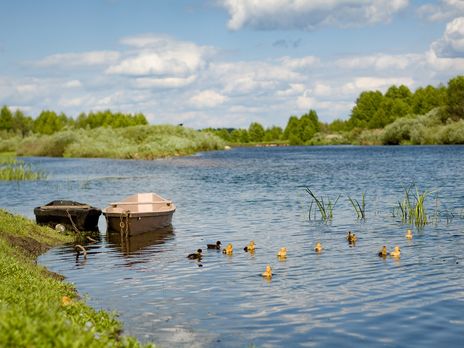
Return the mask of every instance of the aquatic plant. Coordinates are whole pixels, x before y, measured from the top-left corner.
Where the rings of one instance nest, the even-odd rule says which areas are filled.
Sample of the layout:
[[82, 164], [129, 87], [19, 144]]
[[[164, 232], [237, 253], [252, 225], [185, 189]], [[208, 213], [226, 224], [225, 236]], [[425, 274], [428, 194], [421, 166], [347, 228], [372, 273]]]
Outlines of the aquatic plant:
[[352, 205], [357, 215], [357, 218], [360, 219], [365, 219], [365, 192], [362, 192], [361, 204], [357, 199], [354, 199], [349, 196], [348, 195], [348, 199]]
[[0, 180], [7, 181], [32, 180], [36, 180], [45, 179], [47, 176], [45, 172], [41, 171], [34, 171], [31, 165], [19, 160], [12, 156], [0, 156]]
[[311, 215], [313, 203], [315, 203], [323, 221], [327, 222], [333, 219], [333, 211], [341, 195], [339, 194], [335, 200], [336, 201], [332, 201], [328, 196], [325, 201], [323, 197], [318, 197], [306, 186], [305, 191], [312, 197], [313, 201], [311, 203], [309, 213], [309, 219], [311, 219]]
[[[421, 228], [428, 223], [428, 219], [425, 206], [425, 200], [428, 195], [432, 193], [432, 191], [425, 191], [421, 193], [415, 184], [413, 184], [408, 187], [403, 187], [403, 197], [402, 201], [398, 201], [397, 211], [401, 218], [402, 223], [414, 224], [416, 227]], [[413, 195], [411, 195], [411, 191], [414, 187]], [[394, 214], [395, 217], [395, 211]]]

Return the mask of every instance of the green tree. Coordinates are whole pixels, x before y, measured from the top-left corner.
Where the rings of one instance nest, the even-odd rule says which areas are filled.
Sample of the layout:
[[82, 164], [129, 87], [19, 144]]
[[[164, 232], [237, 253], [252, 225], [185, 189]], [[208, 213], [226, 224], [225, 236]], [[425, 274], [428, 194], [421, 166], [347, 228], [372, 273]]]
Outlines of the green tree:
[[248, 130], [248, 135], [249, 141], [254, 142], [262, 142], [264, 138], [265, 132], [265, 131], [262, 125], [256, 122], [252, 122], [249, 127]]
[[31, 117], [27, 116], [26, 117], [22, 111], [18, 109], [14, 112], [12, 122], [12, 126], [15, 132], [16, 132], [20, 133], [23, 137], [27, 135], [28, 133], [32, 131], [33, 127], [33, 121]]
[[34, 132], [44, 134], [52, 134], [64, 128], [68, 123], [68, 119], [64, 113], [62, 113], [58, 116], [55, 112], [46, 110], [41, 112], [39, 116], [34, 120], [33, 128]]
[[356, 105], [353, 107], [348, 124], [350, 129], [358, 127], [363, 128], [367, 128], [368, 124], [370, 120], [378, 110], [384, 98], [380, 91], [365, 91], [360, 94], [356, 101]]
[[272, 128], [266, 128], [264, 137], [264, 141], [274, 141], [279, 140], [281, 139], [283, 135], [283, 131], [281, 127], [275, 126], [270, 127]]
[[464, 76], [458, 76], [448, 81], [447, 98], [447, 110], [449, 117], [455, 120], [462, 119], [464, 118]]
[[300, 143], [302, 142], [300, 133], [299, 124], [299, 120], [297, 116], [290, 116], [283, 134], [283, 138], [284, 140], [288, 140], [290, 141], [291, 136], [293, 140], [295, 143], [295, 141]]
[[0, 130], [12, 131], [13, 127], [13, 116], [9, 108], [8, 108], [5, 104], [0, 111]]
[[420, 87], [414, 93], [412, 97], [412, 112], [417, 115], [423, 115], [427, 113], [433, 109], [437, 107], [445, 106], [447, 101], [447, 91], [446, 87], [442, 86], [436, 88], [430, 85], [424, 88]]

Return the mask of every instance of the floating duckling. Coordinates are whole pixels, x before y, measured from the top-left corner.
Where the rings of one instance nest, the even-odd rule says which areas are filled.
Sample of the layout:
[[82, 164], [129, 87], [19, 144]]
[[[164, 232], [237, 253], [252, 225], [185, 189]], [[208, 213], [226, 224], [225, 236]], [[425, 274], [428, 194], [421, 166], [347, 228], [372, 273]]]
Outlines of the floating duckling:
[[223, 253], [228, 255], [232, 255], [233, 251], [233, 247], [231, 243], [229, 243], [222, 251]]
[[272, 278], [272, 270], [270, 265], [268, 264], [267, 264], [265, 272], [262, 273], [262, 276], [268, 279]]
[[202, 249], [198, 249], [197, 252], [193, 253], [188, 255], [187, 258], [190, 259], [194, 260], [195, 259], [200, 260], [202, 257]]
[[346, 236], [347, 241], [351, 244], [351, 243], [355, 243], [357, 240], [357, 236], [353, 233], [350, 231], [349, 230], [347, 237]]
[[313, 249], [317, 252], [321, 252], [323, 249], [323, 248], [320, 242], [317, 242], [315, 248]]
[[277, 256], [279, 259], [283, 259], [287, 257], [287, 248], [285, 247], [283, 247], [278, 251]]
[[404, 236], [408, 239], [412, 239], [413, 237], [413, 235], [411, 229], [408, 229], [406, 235]]
[[246, 252], [250, 251], [248, 252], [254, 252], [255, 250], [255, 243], [252, 239], [248, 245], [244, 247], [244, 251]]
[[380, 257], [384, 257], [385, 258], [388, 254], [386, 246], [383, 246], [381, 250], [378, 252], [378, 256]]
[[394, 257], [395, 258], [399, 258], [400, 256], [400, 252], [401, 254], [400, 248], [399, 246], [395, 246], [394, 251], [390, 252], [390, 256]]
[[212, 249], [221, 250], [221, 241], [218, 241], [214, 244], [207, 244], [207, 249]]

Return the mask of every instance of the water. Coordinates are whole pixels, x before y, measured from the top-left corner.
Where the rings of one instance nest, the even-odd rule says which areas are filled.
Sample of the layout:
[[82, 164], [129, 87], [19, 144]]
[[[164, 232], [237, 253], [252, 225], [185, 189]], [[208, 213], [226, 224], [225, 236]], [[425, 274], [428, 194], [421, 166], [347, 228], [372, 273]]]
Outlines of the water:
[[[172, 229], [132, 240], [128, 246], [106, 236], [104, 219], [99, 220], [103, 241], [89, 246], [88, 260], [76, 259], [71, 245], [55, 248], [39, 258], [39, 262], [55, 272], [63, 274], [94, 307], [118, 311], [127, 333], [145, 341], [153, 341], [163, 347], [240, 347], [254, 345], [262, 347], [307, 346], [461, 346], [464, 339], [464, 258], [464, 147], [316, 147], [248, 148], [206, 153], [190, 157], [150, 161], [126, 161], [102, 159], [67, 159], [31, 158], [25, 160], [50, 173], [46, 182], [0, 183], [0, 207], [33, 218], [33, 208], [55, 199], [72, 199], [101, 207], [137, 192], [156, 192], [174, 201], [177, 206]], [[404, 236], [406, 229], [391, 213], [393, 205], [402, 198], [403, 186], [416, 182], [420, 190], [438, 190], [439, 208], [450, 216], [428, 226], [422, 231], [414, 230], [414, 240], [408, 241]], [[308, 221], [309, 198], [304, 186], [333, 200], [342, 195], [335, 209], [333, 222]], [[186, 255], [217, 240], [234, 243], [234, 254], [230, 257], [214, 251], [206, 251], [202, 262], [187, 260]], [[365, 190], [367, 203], [367, 222], [358, 222], [346, 195], [359, 199]], [[401, 260], [381, 259], [376, 254], [384, 243], [391, 249], [397, 244], [402, 248]], [[360, 237], [356, 246], [350, 248], [344, 237], [350, 228]], [[254, 256], [244, 252], [242, 248], [253, 238], [257, 246]], [[270, 282], [260, 276], [269, 262], [275, 274]], [[289, 250], [287, 260], [279, 261], [275, 255], [283, 245]], [[427, 198], [429, 214], [435, 211], [435, 193]], [[318, 240], [326, 249], [317, 255], [312, 249]]]

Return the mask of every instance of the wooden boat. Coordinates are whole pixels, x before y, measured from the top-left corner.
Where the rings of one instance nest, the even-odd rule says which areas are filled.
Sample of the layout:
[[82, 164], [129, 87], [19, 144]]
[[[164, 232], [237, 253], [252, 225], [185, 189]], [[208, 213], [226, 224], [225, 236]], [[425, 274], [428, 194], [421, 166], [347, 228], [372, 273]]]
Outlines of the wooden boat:
[[107, 232], [117, 232], [129, 236], [153, 231], [165, 227], [170, 226], [172, 221], [172, 216], [176, 208], [173, 202], [153, 193], [139, 193], [128, 197], [120, 202], [110, 203], [110, 205], [103, 210], [103, 214], [107, 220]]
[[126, 255], [146, 249], [150, 249], [156, 246], [158, 250], [162, 250], [161, 245], [165, 243], [167, 240], [172, 239], [174, 235], [174, 231], [172, 225], [171, 226], [160, 228], [155, 231], [151, 231], [148, 233], [143, 233], [127, 237], [123, 236], [119, 233], [107, 233], [107, 240], [110, 244], [110, 246]]
[[86, 204], [68, 200], [55, 200], [43, 206], [34, 208], [34, 212], [37, 224], [49, 226], [53, 228], [58, 224], [64, 225], [67, 230], [78, 232], [79, 231], [98, 231], [98, 219], [102, 212], [101, 209]]

